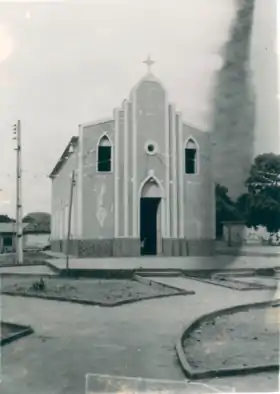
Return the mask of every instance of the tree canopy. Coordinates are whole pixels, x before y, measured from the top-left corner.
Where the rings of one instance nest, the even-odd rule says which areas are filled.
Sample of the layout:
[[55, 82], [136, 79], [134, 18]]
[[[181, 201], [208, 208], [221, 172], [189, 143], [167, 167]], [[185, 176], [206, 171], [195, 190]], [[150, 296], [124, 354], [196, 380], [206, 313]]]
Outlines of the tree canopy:
[[28, 224], [29, 225], [25, 228], [25, 232], [42, 232], [46, 233], [50, 232], [50, 226], [51, 218], [50, 214], [42, 212], [32, 212], [27, 215], [23, 218], [23, 222]]
[[6, 223], [15, 222], [15, 220], [11, 218], [7, 215], [0, 214], [0, 223]]
[[269, 232], [277, 232], [280, 228], [280, 156], [270, 153], [257, 156], [251, 168], [249, 176], [246, 182], [248, 193], [242, 196], [238, 199], [237, 204], [242, 211], [245, 217], [247, 225], [251, 227], [261, 225], [266, 227]]

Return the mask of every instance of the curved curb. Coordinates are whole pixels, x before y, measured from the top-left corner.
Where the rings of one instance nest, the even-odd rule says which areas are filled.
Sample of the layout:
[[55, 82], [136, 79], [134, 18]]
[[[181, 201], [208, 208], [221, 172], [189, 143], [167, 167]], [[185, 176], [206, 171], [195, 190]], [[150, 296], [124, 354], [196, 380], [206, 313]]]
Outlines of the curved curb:
[[6, 291], [2, 291], [1, 294], [15, 297], [34, 298], [53, 301], [66, 302], [84, 305], [98, 306], [103, 307], [116, 307], [120, 306], [134, 303], [142, 301], [157, 299], [162, 298], [166, 298], [176, 296], [181, 296], [186, 294], [181, 292], [170, 294], [163, 294], [151, 296], [141, 297], [138, 298], [119, 301], [112, 303], [105, 303], [96, 301], [92, 301], [83, 299], [79, 299], [62, 297], [52, 296], [48, 296], [36, 294], [17, 293]]
[[1, 322], [8, 326], [19, 329], [19, 331], [13, 334], [12, 334], [7, 337], [0, 340], [0, 346], [3, 346], [15, 341], [21, 338], [29, 335], [33, 333], [34, 333], [34, 331], [31, 326], [26, 326], [15, 324], [5, 322]]
[[181, 367], [184, 373], [188, 378], [193, 379], [213, 378], [218, 377], [241, 375], [269, 371], [279, 371], [279, 364], [274, 364], [260, 365], [249, 367], [239, 366], [228, 368], [220, 368], [216, 370], [207, 370], [195, 368], [192, 367], [187, 360], [184, 350], [184, 341], [189, 334], [197, 327], [201, 325], [201, 323], [217, 316], [229, 314], [233, 312], [238, 312], [245, 311], [252, 308], [262, 308], [266, 306], [270, 306], [277, 305], [278, 299], [276, 300], [239, 305], [218, 310], [203, 315], [196, 319], [186, 328], [175, 346], [176, 353]]

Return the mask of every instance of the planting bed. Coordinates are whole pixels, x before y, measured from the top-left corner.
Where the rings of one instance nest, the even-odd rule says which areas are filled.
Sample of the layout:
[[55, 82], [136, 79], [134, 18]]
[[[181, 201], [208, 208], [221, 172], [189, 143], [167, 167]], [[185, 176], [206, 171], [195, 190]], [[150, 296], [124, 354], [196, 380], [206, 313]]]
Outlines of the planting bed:
[[244, 311], [220, 316], [203, 323], [188, 336], [184, 342], [184, 350], [188, 361], [193, 369], [214, 370], [224, 368], [247, 367], [253, 367], [259, 365], [263, 365], [278, 364], [279, 358], [279, 336], [278, 332], [279, 316], [279, 307], [268, 307], [260, 309], [254, 308]]
[[216, 285], [229, 288], [235, 290], [243, 291], [254, 290], [265, 290], [270, 289], [275, 290], [277, 287], [277, 278], [274, 276], [254, 275], [253, 273], [249, 274], [235, 273], [233, 272], [229, 273], [219, 272], [214, 274], [212, 273], [206, 274], [203, 276], [192, 275], [191, 278], [197, 280], [206, 282], [210, 284]]
[[96, 303], [110, 306], [115, 304], [136, 301], [143, 299], [185, 294], [185, 292], [164, 286], [156, 287], [143, 284], [136, 281], [128, 280], [117, 280], [75, 279], [59, 278], [57, 277], [44, 279], [44, 287], [40, 287], [40, 278], [26, 278], [2, 277], [1, 293], [13, 295], [37, 296], [45, 298], [52, 298], [77, 302]]
[[2, 346], [20, 338], [27, 335], [31, 334], [33, 331], [30, 327], [22, 326], [14, 324], [4, 322], [0, 322], [0, 346]]

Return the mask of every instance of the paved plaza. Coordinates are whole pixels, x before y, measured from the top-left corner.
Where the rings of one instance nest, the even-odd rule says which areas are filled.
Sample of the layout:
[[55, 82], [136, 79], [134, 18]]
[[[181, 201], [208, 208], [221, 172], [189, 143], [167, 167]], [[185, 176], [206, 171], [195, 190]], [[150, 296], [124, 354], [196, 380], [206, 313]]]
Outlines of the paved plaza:
[[[6, 321], [30, 325], [34, 328], [34, 334], [4, 347], [2, 357], [2, 383], [1, 392], [8, 394], [20, 393], [25, 394], [85, 394], [85, 377], [87, 373], [184, 381], [185, 378], [178, 363], [174, 349], [175, 343], [179, 338], [183, 330], [194, 318], [213, 310], [244, 303], [271, 300], [274, 295], [272, 291], [252, 291], [244, 293], [187, 279], [175, 278], [159, 279], [168, 284], [195, 291], [196, 295], [145, 301], [115, 308], [107, 308], [77, 305], [37, 299], [2, 296], [2, 319]], [[255, 375], [208, 380], [196, 383], [196, 387], [200, 387], [199, 391], [194, 391], [194, 384], [187, 384], [187, 393], [217, 391], [214, 387], [225, 386], [233, 388], [238, 392], [277, 391], [278, 376], [272, 372]]]

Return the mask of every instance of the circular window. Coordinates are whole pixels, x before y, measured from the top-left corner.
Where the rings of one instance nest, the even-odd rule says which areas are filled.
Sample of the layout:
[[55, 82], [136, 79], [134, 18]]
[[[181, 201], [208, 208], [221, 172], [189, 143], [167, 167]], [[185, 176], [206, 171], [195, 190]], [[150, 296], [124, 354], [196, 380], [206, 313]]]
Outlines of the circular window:
[[155, 142], [150, 141], [146, 143], [145, 148], [147, 154], [152, 155], [156, 153], [157, 151], [157, 146]]

